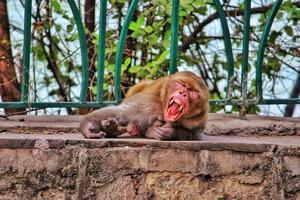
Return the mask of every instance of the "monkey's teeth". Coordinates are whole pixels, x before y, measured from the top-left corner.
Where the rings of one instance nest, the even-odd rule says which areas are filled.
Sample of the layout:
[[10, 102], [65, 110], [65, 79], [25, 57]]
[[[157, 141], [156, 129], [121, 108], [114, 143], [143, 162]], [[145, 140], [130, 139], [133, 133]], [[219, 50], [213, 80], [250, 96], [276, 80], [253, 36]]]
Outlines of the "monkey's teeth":
[[175, 101], [173, 97], [169, 104], [169, 105], [173, 105], [171, 104]]
[[181, 105], [179, 109], [180, 112], [184, 111], [183, 110], [183, 106]]
[[181, 105], [182, 104], [180, 100], [176, 99], [177, 100], [174, 100], [176, 104]]

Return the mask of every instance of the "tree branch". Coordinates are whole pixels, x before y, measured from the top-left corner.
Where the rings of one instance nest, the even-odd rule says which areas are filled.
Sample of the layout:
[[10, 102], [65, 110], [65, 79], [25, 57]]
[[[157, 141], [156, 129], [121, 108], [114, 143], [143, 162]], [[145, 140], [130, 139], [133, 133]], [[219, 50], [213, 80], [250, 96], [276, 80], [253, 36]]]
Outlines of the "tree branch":
[[[193, 33], [191, 33], [191, 35], [184, 39], [183, 40], [182, 44], [181, 49], [182, 52], [186, 52], [190, 45], [196, 42], [199, 38], [197, 35], [203, 30], [205, 26], [206, 26], [216, 19], [218, 19], [218, 15], [217, 11], [202, 21], [199, 25], [196, 26]], [[260, 7], [252, 8], [250, 11], [251, 14], [255, 14], [264, 13], [271, 9], [273, 5], [274, 4], [270, 4], [270, 5]], [[232, 10], [227, 10], [229, 11], [225, 12], [225, 16], [235, 17], [240, 16], [241, 16], [244, 14], [244, 10], [242, 9], [234, 9]], [[297, 6], [300, 6], [300, 1], [298, 2], [297, 2], [292, 3]]]
[[[300, 94], [300, 73], [298, 73], [298, 77], [295, 84], [294, 85], [290, 95], [290, 98], [298, 98]], [[293, 115], [294, 110], [295, 108], [295, 104], [290, 104], [286, 106], [284, 114], [285, 117], [292, 117]]]

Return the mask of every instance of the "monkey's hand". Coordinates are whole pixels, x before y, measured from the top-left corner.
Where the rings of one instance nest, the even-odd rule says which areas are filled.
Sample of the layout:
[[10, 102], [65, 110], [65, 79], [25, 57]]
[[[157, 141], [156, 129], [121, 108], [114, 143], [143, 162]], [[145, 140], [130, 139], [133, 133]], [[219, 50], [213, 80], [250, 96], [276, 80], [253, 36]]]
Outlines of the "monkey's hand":
[[133, 136], [143, 136], [149, 128], [154, 127], [159, 127], [163, 125], [165, 123], [162, 116], [153, 115], [149, 115], [141, 114], [139, 115], [138, 115], [128, 123], [127, 130], [128, 133]]
[[148, 138], [156, 139], [161, 140], [168, 140], [173, 138], [175, 134], [175, 130], [170, 123], [166, 123], [163, 125], [158, 127], [156, 126], [150, 127], [147, 131], [145, 135]]
[[106, 132], [109, 131], [113, 131], [117, 129], [118, 125], [118, 121], [114, 118], [109, 117], [109, 118], [106, 119], [101, 121], [101, 123], [100, 121], [102, 129]]
[[81, 131], [83, 135], [85, 138], [94, 139], [104, 138], [106, 135], [106, 133], [102, 131], [101, 132], [100, 126], [101, 125], [96, 122], [87, 122], [81, 126]]
[[131, 121], [128, 125], [126, 129], [128, 133], [132, 136], [138, 136], [140, 135], [140, 131], [138, 125], [139, 124], [135, 121]]
[[121, 134], [125, 132], [126, 132], [126, 127], [120, 125], [119, 121], [115, 118], [109, 117], [106, 119], [101, 121], [101, 126], [103, 131], [106, 133], [107, 137], [116, 137]]

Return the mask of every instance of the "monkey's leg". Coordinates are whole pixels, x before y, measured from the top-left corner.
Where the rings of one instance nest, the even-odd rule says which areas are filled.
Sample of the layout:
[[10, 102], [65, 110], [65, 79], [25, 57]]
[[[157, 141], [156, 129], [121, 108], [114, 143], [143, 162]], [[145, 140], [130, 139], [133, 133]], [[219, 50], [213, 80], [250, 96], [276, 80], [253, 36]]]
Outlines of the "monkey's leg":
[[98, 124], [99, 123], [91, 122], [87, 122], [83, 124], [82, 124], [80, 128], [81, 133], [82, 133], [85, 138], [95, 139], [104, 138], [106, 135], [106, 133], [102, 131], [101, 130]]
[[198, 140], [200, 135], [191, 130], [181, 127], [172, 127], [172, 124], [168, 123], [167, 123], [162, 126], [158, 127], [152, 127], [148, 129], [145, 135], [148, 138], [156, 139], [161, 140]]

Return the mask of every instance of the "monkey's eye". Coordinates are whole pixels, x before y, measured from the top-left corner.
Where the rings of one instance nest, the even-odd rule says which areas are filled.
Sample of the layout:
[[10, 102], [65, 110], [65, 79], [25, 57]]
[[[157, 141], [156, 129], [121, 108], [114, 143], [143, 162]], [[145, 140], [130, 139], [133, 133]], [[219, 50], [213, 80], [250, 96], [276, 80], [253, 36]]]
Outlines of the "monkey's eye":
[[187, 88], [189, 91], [190, 87], [188, 85], [181, 81], [177, 81], [178, 84], [183, 87]]
[[181, 81], [176, 81], [176, 83], [182, 87], [185, 87], [188, 91], [195, 92], [199, 92], [197, 90], [192, 87], [191, 87], [187, 84]]
[[176, 85], [179, 87], [186, 87], [184, 83], [180, 81], [176, 81]]
[[196, 90], [192, 87], [188, 86], [190, 85], [185, 84], [184, 86], [188, 91], [192, 92], [196, 92]]
[[186, 86], [185, 85], [184, 83], [180, 81], [176, 81], [176, 83], [182, 86]]
[[194, 88], [193, 91], [197, 93], [201, 91], [199, 90]]

